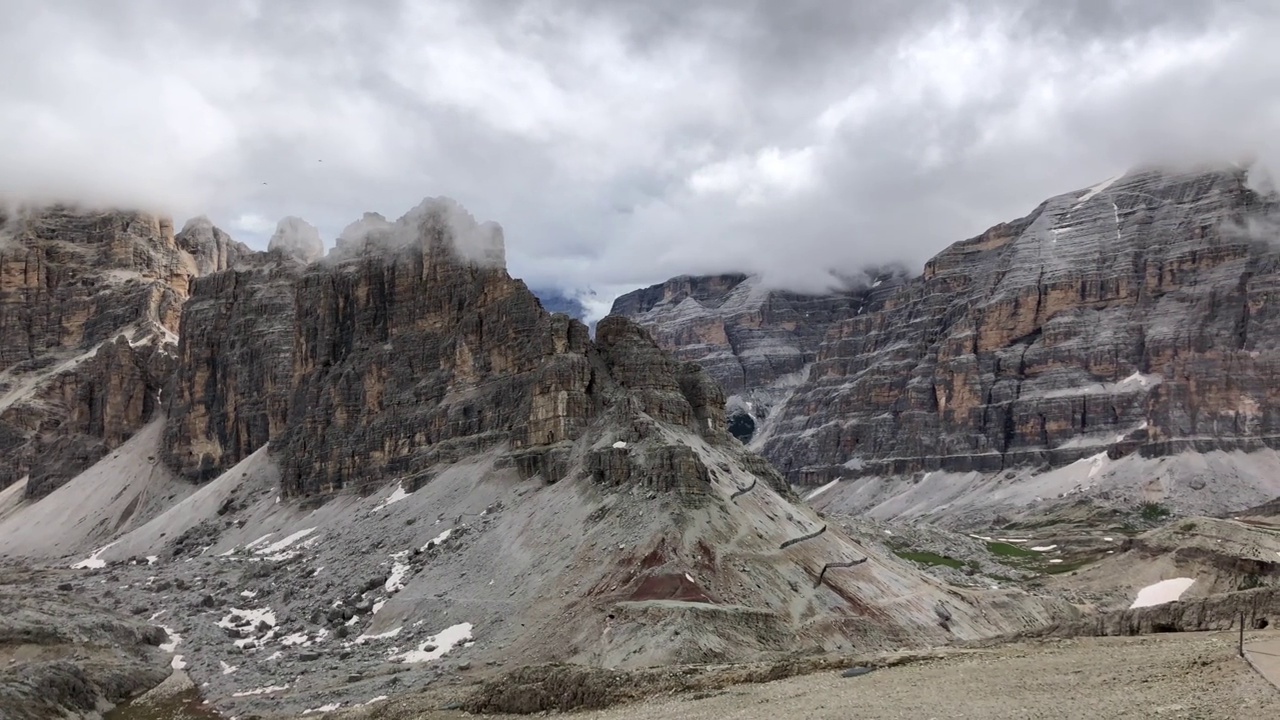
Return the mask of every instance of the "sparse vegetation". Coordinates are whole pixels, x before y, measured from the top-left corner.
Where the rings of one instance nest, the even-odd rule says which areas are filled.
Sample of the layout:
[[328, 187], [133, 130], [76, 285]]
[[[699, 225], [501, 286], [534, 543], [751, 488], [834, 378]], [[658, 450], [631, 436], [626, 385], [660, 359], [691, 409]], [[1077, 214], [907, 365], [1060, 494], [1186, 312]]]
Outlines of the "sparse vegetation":
[[1041, 557], [1039, 553], [1027, 549], [1010, 543], [992, 541], [986, 543], [988, 550], [993, 554], [1001, 557], [1012, 558], [1037, 558]]
[[1266, 584], [1261, 575], [1251, 574], [1243, 577], [1239, 583], [1237, 589], [1243, 591], [1262, 587]]
[[1167, 508], [1159, 503], [1149, 502], [1142, 504], [1139, 508], [1138, 513], [1142, 520], [1149, 522], [1159, 522], [1171, 516], [1172, 512]]
[[893, 551], [901, 558], [929, 566], [938, 565], [942, 565], [960, 570], [965, 565], [962, 561], [949, 557], [926, 551], [918, 551], [897, 550]]

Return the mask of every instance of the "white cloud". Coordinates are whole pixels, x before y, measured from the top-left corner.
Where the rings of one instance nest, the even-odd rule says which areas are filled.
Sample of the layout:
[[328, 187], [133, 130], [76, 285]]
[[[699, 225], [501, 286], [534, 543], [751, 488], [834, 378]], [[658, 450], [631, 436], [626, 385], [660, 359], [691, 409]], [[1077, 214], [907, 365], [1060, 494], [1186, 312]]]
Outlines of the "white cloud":
[[1047, 196], [1087, 186], [1139, 162], [1236, 159], [1251, 151], [1270, 165], [1280, 124], [1280, 67], [1272, 59], [1280, 8], [1260, 0], [1076, 3], [998, 0], [788, 4], [757, 1], [584, 0], [280, 1], [70, 0], [62, 3], [18, 2], [0, 32], [0, 64], [10, 68], [0, 105], [0, 197], [57, 196], [168, 209], [180, 217], [206, 213], [240, 239], [262, 248], [281, 216], [303, 217], [331, 239], [368, 210], [396, 219], [426, 197], [452, 196], [478, 218], [502, 223], [511, 270], [537, 286], [588, 287], [621, 289], [687, 272], [767, 271], [775, 283], [821, 286], [831, 270], [899, 259], [916, 265], [948, 244], [1025, 213]]

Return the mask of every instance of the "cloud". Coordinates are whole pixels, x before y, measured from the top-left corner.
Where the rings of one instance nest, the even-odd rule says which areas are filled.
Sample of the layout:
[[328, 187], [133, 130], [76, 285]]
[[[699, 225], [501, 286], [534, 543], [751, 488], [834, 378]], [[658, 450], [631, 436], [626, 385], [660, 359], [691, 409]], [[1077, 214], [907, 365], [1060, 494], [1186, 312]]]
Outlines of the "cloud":
[[1280, 9], [1267, 0], [1132, 2], [1121, 0], [774, 2], [770, 0], [608, 0], [270, 1], [103, 0], [56, 3], [8, 0], [11, 20], [0, 27], [0, 64], [24, 69], [7, 77], [0, 108], [0, 196], [61, 197], [167, 209], [180, 217], [206, 213], [241, 240], [263, 248], [281, 216], [303, 217], [332, 239], [367, 210], [397, 217], [424, 197], [451, 196], [477, 216], [502, 223], [509, 268], [536, 286], [594, 287], [601, 296], [682, 273], [740, 270], [766, 273], [773, 283], [813, 288], [862, 265], [901, 261], [916, 266], [949, 244], [1026, 213], [1048, 196], [1083, 188], [1134, 165], [1259, 159], [1260, 166], [1280, 169], [1280, 72], [1271, 48], [1280, 29]]

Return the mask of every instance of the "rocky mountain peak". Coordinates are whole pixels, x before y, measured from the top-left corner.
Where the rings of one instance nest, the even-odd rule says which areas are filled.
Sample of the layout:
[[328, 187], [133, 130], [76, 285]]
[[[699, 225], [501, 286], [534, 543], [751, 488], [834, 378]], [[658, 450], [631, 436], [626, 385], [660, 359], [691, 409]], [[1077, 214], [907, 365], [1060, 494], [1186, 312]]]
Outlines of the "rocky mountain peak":
[[0, 487], [27, 477], [25, 492], [33, 496], [48, 492], [127, 439], [160, 407], [160, 395], [171, 371], [182, 307], [198, 275], [227, 267], [245, 249], [205, 222], [190, 223], [176, 236], [170, 219], [142, 212], [92, 209], [59, 205], [9, 210], [4, 222], [9, 239], [0, 249], [0, 451]]
[[611, 312], [633, 318], [653, 334], [659, 344], [679, 358], [699, 363], [727, 392], [732, 432], [746, 443], [766, 429], [771, 409], [799, 382], [799, 376], [813, 362], [828, 327], [837, 319], [875, 308], [907, 279], [900, 267], [873, 268], [843, 277], [843, 289], [823, 295], [812, 295], [768, 287], [761, 277], [735, 273], [710, 276], [683, 276], [618, 297]]
[[[1108, 482], [1108, 503], [1140, 503], [1154, 491], [1144, 470], [1131, 478], [1121, 466], [1173, 454], [1274, 448], [1279, 429], [1268, 380], [1280, 366], [1274, 339], [1280, 335], [1280, 317], [1267, 309], [1280, 281], [1280, 199], [1254, 186], [1245, 167], [1226, 166], [1188, 169], [1144, 168], [1045, 201], [1028, 215], [952, 245], [927, 262], [920, 277], [880, 282], [865, 296], [833, 293], [811, 302], [826, 309], [818, 324], [798, 314], [779, 315], [776, 299], [747, 305], [749, 281], [736, 276], [698, 283], [684, 277], [620, 300], [617, 307], [653, 328], [660, 345], [709, 367], [730, 392], [731, 423], [795, 483], [820, 484], [843, 478], [883, 478], [883, 485], [865, 485], [853, 510], [897, 502], [895, 493], [925, 492], [896, 480], [934, 472], [950, 473], [957, 494], [974, 483], [1029, 477], [1059, 468], [1084, 490]], [[1204, 481], [1186, 488], [1170, 477], [1163, 491], [1201, 512], [1229, 509]], [[761, 338], [795, 338], [797, 327], [818, 325], [809, 356], [798, 345], [789, 365], [782, 350], [760, 346]], [[1233, 502], [1267, 499], [1260, 479], [1254, 497], [1245, 492]], [[775, 380], [779, 367], [795, 371], [786, 381]], [[913, 496], [906, 504], [943, 505]]]
[[222, 271], [235, 265], [238, 260], [252, 252], [248, 246], [234, 240], [225, 232], [219, 228], [206, 216], [198, 216], [187, 221], [175, 237], [176, 244], [195, 259], [198, 274], [202, 276]]
[[305, 263], [314, 262], [324, 256], [325, 250], [324, 243], [317, 228], [298, 217], [289, 216], [280, 220], [274, 233], [269, 241], [268, 250], [281, 253], [298, 259]]
[[340, 260], [358, 254], [389, 252], [413, 246], [426, 250], [429, 255], [452, 256], [480, 266], [505, 268], [505, 245], [501, 227], [495, 222], [480, 222], [456, 201], [445, 197], [428, 197], [393, 223], [377, 213], [365, 213], [362, 218], [344, 229], [337, 240], [334, 257]]

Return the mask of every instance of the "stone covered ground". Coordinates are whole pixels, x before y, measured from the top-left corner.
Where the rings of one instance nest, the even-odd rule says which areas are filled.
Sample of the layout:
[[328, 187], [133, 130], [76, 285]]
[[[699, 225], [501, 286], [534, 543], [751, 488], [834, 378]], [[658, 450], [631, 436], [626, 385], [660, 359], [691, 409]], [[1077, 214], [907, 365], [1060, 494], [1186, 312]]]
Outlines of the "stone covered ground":
[[[677, 694], [664, 693], [638, 702], [576, 714], [583, 720], [663, 720], [677, 717], [692, 720], [813, 720], [955, 718], [1084, 720], [1134, 718], [1232, 719], [1280, 717], [1280, 692], [1236, 655], [1236, 633], [1190, 633], [1118, 638], [1096, 638], [1027, 642], [985, 649], [955, 650], [848, 678], [841, 670], [829, 670], [760, 683], [738, 683], [728, 674], [725, 686]], [[347, 712], [330, 718], [381, 720], [449, 720], [466, 716], [462, 710], [439, 710], [441, 698], [395, 700], [380, 707]], [[1250, 644], [1280, 637], [1278, 632], [1249, 633]]]

